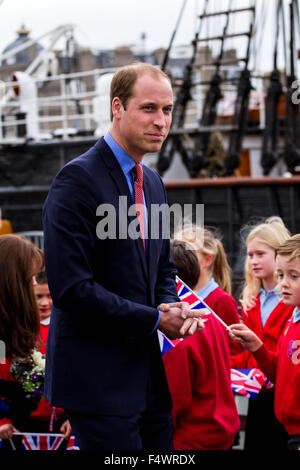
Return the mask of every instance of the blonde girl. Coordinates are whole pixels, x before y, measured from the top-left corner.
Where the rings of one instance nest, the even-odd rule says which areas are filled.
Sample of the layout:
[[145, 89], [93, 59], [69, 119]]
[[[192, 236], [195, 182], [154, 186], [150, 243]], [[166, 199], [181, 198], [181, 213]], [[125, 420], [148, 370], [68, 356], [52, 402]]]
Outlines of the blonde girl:
[[[268, 349], [274, 351], [283, 328], [293, 309], [283, 304], [277, 288], [275, 256], [277, 247], [290, 237], [290, 233], [280, 217], [275, 216], [267, 219], [251, 228], [245, 242], [247, 253], [245, 264], [245, 282], [241, 297], [242, 313], [242, 322], [252, 330], [267, 345]], [[264, 449], [286, 449], [286, 433], [283, 427], [276, 419], [274, 413], [274, 390], [263, 390], [254, 401], [250, 399], [246, 428], [245, 450]], [[248, 369], [257, 368], [257, 362], [248, 350], [231, 358], [231, 367], [237, 369]]]
[[245, 263], [245, 283], [241, 300], [242, 305], [245, 312], [249, 311], [255, 305], [256, 299], [262, 288], [268, 291], [275, 288], [277, 282], [275, 274], [275, 249], [290, 237], [290, 233], [284, 224], [281, 218], [275, 216], [267, 219], [263, 222], [253, 227], [250, 231], [246, 239], [247, 255]]
[[244, 325], [239, 324], [232, 327], [233, 337], [240, 342], [255, 355], [266, 375], [276, 384], [275, 399], [275, 411], [276, 415], [289, 434], [288, 450], [300, 450], [300, 400], [299, 389], [300, 371], [299, 366], [300, 322], [300, 234], [296, 234], [276, 249], [276, 268], [279, 286], [283, 301], [285, 304], [293, 307], [293, 312], [284, 329], [277, 346], [276, 352], [270, 352], [256, 335]]

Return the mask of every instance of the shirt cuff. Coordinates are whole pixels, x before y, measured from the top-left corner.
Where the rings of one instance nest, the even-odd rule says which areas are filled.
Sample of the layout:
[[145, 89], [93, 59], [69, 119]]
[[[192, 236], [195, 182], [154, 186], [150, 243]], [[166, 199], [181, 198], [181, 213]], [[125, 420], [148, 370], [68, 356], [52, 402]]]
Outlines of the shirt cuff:
[[154, 327], [151, 333], [151, 334], [156, 330], [161, 318], [161, 311], [158, 310], [158, 318]]

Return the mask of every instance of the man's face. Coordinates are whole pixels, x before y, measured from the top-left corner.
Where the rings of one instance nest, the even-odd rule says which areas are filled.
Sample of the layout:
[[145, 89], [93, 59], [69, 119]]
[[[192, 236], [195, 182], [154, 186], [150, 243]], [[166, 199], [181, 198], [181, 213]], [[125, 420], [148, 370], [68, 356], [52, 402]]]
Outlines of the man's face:
[[112, 108], [118, 127], [118, 144], [136, 161], [140, 161], [144, 154], [158, 152], [167, 136], [170, 128], [172, 118], [173, 94], [171, 86], [168, 80], [164, 78], [155, 78], [150, 75], [143, 75], [139, 76], [134, 86], [132, 96], [128, 101], [127, 105], [125, 110], [118, 97], [114, 99]]
[[48, 284], [37, 284], [35, 285], [34, 286], [34, 291], [38, 308], [40, 317], [40, 320], [44, 320], [51, 315], [52, 299], [49, 291]]

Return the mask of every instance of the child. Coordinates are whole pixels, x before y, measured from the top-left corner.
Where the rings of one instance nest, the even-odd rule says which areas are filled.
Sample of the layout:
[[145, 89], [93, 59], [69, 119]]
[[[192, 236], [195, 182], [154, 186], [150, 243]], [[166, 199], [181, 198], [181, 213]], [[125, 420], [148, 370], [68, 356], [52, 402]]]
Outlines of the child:
[[[32, 411], [29, 419], [22, 423], [22, 430], [26, 431], [47, 433], [50, 432], [50, 423], [52, 419], [55, 432], [61, 432], [66, 440], [71, 436], [71, 428], [68, 420], [66, 420], [64, 410], [59, 408], [53, 409], [47, 400], [44, 397], [39, 403], [36, 410]], [[39, 271], [34, 278], [33, 288], [40, 321], [40, 329], [36, 347], [42, 354], [46, 354], [46, 346], [51, 313], [52, 301], [49, 290], [45, 271]], [[12, 437], [13, 433], [16, 429], [13, 424], [11, 419], [4, 419], [0, 420], [0, 438], [5, 439]], [[1, 377], [7, 380], [10, 380], [9, 374], [10, 364], [8, 361], [0, 370]], [[67, 441], [59, 447], [62, 450], [67, 446]], [[17, 439], [17, 445], [19, 443]]]
[[281, 296], [285, 305], [293, 307], [293, 312], [284, 329], [275, 352], [267, 348], [266, 344], [252, 331], [244, 325], [231, 325], [231, 335], [233, 339], [239, 342], [253, 354], [259, 366], [272, 382], [276, 381], [275, 394], [275, 413], [278, 419], [284, 426], [289, 436], [289, 450], [300, 449], [300, 397], [299, 393], [300, 381], [300, 259], [300, 234], [296, 234], [276, 249], [276, 261], [277, 273]]
[[[227, 334], [225, 328], [212, 314], [205, 324], [204, 329], [181, 341], [163, 356], [165, 367], [173, 404], [174, 446], [175, 450], [227, 450], [232, 446], [235, 436], [239, 429], [239, 420], [230, 379], [229, 351]], [[186, 243], [178, 240], [172, 240], [171, 244], [172, 254], [179, 276], [192, 290], [195, 286], [199, 279], [201, 269], [195, 251], [186, 248]]]
[[[183, 231], [176, 232], [173, 238], [192, 243], [195, 248], [195, 252], [198, 258], [200, 269], [200, 275], [194, 290], [217, 315], [228, 325], [239, 322], [240, 321], [237, 304], [231, 294], [231, 272], [223, 245], [220, 239], [211, 230], [193, 225], [186, 224]], [[241, 352], [241, 348], [230, 339], [229, 341], [230, 353], [235, 354]]]
[[6, 351], [6, 356], [10, 359], [15, 356], [22, 357], [26, 357], [31, 352], [34, 347], [39, 328], [39, 319], [33, 291], [33, 278], [43, 265], [43, 253], [34, 245], [29, 241], [17, 235], [12, 234], [10, 235], [1, 235], [0, 240], [0, 303], [1, 307], [0, 328], [0, 340], [5, 343]]
[[45, 271], [41, 271], [35, 276], [36, 282], [34, 286], [34, 290], [36, 301], [38, 307], [40, 319], [40, 329], [38, 341], [38, 349], [42, 354], [46, 354], [46, 346], [48, 334], [52, 304], [52, 300], [48, 286], [47, 278]]
[[[262, 339], [270, 350], [275, 350], [280, 335], [285, 324], [292, 312], [292, 308], [283, 303], [275, 289], [277, 282], [275, 276], [275, 251], [278, 246], [290, 237], [289, 232], [279, 217], [270, 217], [263, 222], [253, 227], [246, 239], [247, 256], [245, 264], [245, 284], [242, 294], [242, 321]], [[249, 405], [246, 425], [245, 450], [256, 450], [260, 447], [265, 450], [274, 448], [274, 444], [278, 449], [285, 449], [287, 436], [284, 429], [274, 416], [274, 390], [264, 390], [253, 400], [249, 400]], [[245, 351], [231, 358], [231, 367], [237, 369], [250, 369], [258, 367], [257, 362], [249, 351]]]
[[[10, 416], [14, 416], [16, 427], [28, 417], [32, 409], [28, 404], [20, 384], [14, 384], [9, 376], [9, 361], [14, 357], [24, 358], [31, 354], [34, 347], [39, 328], [39, 318], [33, 290], [33, 278], [43, 266], [43, 253], [29, 241], [17, 235], [12, 234], [0, 236], [0, 264], [2, 268], [0, 272], [0, 303], [1, 307], [0, 326], [0, 340], [5, 343], [6, 351], [6, 361], [0, 361], [0, 397], [8, 400]], [[7, 426], [4, 422], [4, 428], [0, 426], [3, 433], [0, 437], [10, 438], [16, 429], [10, 422]]]
[[[45, 270], [38, 273], [35, 277], [36, 282], [34, 286], [34, 290], [35, 296], [40, 318], [40, 327], [39, 336], [36, 347], [42, 354], [46, 354], [46, 347], [49, 328], [52, 304], [52, 300], [49, 289]], [[51, 418], [55, 418], [54, 424], [57, 432], [62, 432], [66, 440], [71, 434], [71, 430], [69, 422], [66, 417], [63, 409], [59, 408], [53, 409], [47, 400], [45, 398], [41, 400], [36, 411], [31, 414], [31, 420], [35, 420], [38, 426], [45, 432], [49, 432], [49, 423]]]

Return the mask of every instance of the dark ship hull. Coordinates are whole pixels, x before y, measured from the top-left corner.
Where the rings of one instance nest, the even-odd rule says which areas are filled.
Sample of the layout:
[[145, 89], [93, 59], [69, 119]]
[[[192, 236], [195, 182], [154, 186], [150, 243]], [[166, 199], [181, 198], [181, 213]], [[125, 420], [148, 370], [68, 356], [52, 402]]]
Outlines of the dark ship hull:
[[53, 179], [61, 167], [70, 160], [82, 153], [95, 143], [97, 139], [88, 137], [84, 138], [74, 138], [69, 141], [63, 141], [58, 139], [42, 143], [28, 142], [23, 145], [0, 146], [0, 206], [2, 209], [2, 218], [10, 221], [14, 232], [42, 229], [42, 207]]
[[[293, 234], [300, 231], [300, 176], [295, 175], [290, 177], [274, 176], [267, 176], [258, 178], [246, 177], [204, 178], [192, 178], [175, 181], [165, 181], [169, 205], [175, 204], [204, 204], [204, 225], [217, 227], [223, 236], [223, 241], [234, 272], [239, 275], [243, 270], [243, 260], [241, 256], [241, 241], [240, 230], [246, 223], [258, 221], [272, 215], [279, 215], [285, 222]], [[29, 142], [24, 145], [4, 146], [0, 147], [0, 205], [3, 219], [10, 220], [14, 232], [37, 230], [42, 230], [42, 207], [53, 179], [63, 165], [85, 151], [97, 141], [97, 137], [86, 137], [84, 138], [73, 138], [67, 141], [58, 139], [42, 143]]]

